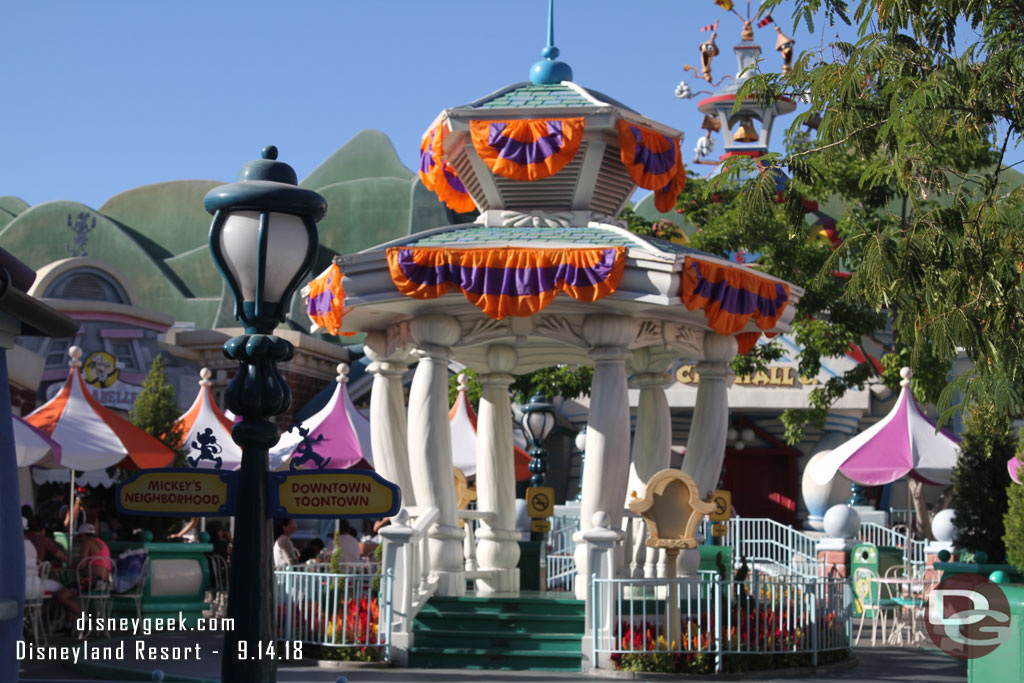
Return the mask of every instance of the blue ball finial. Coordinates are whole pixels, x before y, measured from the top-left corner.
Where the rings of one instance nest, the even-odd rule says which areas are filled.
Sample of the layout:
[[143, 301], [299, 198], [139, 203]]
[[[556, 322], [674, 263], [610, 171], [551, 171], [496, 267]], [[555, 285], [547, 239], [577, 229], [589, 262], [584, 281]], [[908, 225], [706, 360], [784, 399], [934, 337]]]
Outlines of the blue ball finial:
[[568, 64], [556, 60], [560, 53], [558, 48], [554, 46], [553, 11], [554, 0], [549, 0], [548, 26], [547, 45], [542, 52], [543, 59], [537, 62], [531, 67], [530, 80], [534, 85], [555, 84], [565, 81], [571, 81], [573, 76], [572, 71]]
[[278, 157], [278, 149], [273, 145], [269, 145], [264, 147], [261, 151], [261, 156], [263, 159], [276, 160]]

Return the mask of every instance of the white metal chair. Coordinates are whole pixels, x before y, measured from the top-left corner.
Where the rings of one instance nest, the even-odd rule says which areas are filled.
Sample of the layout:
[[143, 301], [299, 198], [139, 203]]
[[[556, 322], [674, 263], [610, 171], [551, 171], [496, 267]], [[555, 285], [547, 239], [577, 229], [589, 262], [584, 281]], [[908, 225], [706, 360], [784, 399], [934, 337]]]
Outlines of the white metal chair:
[[129, 590], [116, 594], [120, 598], [124, 598], [132, 601], [134, 605], [137, 617], [141, 619], [142, 615], [142, 601], [146, 583], [150, 567], [150, 557], [147, 555], [144, 560], [137, 582]]
[[[110, 563], [109, 575], [107, 579], [101, 578], [101, 573], [96, 570], [97, 563], [105, 563], [110, 561], [107, 556], [93, 555], [84, 557], [77, 565], [77, 573], [80, 605], [83, 612], [95, 618], [102, 618], [104, 626], [108, 626], [112, 605], [112, 588], [116, 570], [116, 565]], [[82, 639], [87, 637], [92, 633], [103, 633], [109, 637], [109, 629], [90, 630], [79, 632], [78, 637]]]
[[[43, 562], [36, 567], [34, 579], [30, 574], [26, 583], [26, 594], [24, 606], [25, 629], [32, 634], [33, 644], [47, 644], [47, 630], [44, 626], [43, 612], [46, 596], [44, 592], [43, 580], [49, 576], [50, 562]], [[27, 572], [33, 572], [32, 567], [26, 567]]]
[[208, 554], [211, 572], [211, 582], [208, 591], [211, 616], [218, 617], [223, 616], [226, 612], [229, 581], [229, 564], [224, 556], [214, 553]]

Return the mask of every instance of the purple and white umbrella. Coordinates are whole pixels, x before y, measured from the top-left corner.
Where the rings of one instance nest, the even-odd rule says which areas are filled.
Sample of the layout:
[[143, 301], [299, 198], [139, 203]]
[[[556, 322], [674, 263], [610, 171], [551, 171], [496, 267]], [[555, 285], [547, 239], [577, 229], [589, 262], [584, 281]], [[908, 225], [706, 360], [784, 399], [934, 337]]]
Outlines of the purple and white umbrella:
[[949, 486], [953, 469], [960, 453], [959, 439], [945, 430], [936, 430], [936, 425], [924, 415], [914, 399], [909, 387], [911, 373], [909, 368], [902, 368], [901, 390], [896, 404], [887, 416], [877, 423], [839, 446], [810, 467], [811, 479], [821, 486], [827, 484], [839, 470], [855, 483], [869, 486], [889, 484], [908, 475], [928, 484]]

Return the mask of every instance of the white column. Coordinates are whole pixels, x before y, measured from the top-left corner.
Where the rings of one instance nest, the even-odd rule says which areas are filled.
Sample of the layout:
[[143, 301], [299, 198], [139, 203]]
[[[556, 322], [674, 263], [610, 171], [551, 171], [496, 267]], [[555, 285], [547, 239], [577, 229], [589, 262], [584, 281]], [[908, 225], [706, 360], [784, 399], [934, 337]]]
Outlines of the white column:
[[[592, 527], [594, 513], [601, 511], [608, 513], [611, 529], [620, 529], [629, 468], [630, 422], [627, 380], [625, 361], [629, 355], [628, 346], [636, 337], [638, 326], [634, 319], [622, 316], [600, 314], [588, 316], [583, 323], [583, 336], [592, 346], [589, 354], [595, 363], [586, 436], [585, 461], [580, 515], [581, 529], [574, 537], [578, 545], [575, 557], [579, 578], [587, 577], [587, 550], [581, 542], [583, 533]], [[576, 581], [577, 598], [585, 599], [586, 579]]]
[[[627, 494], [625, 502], [627, 507], [633, 491], [642, 498], [648, 482], [655, 473], [669, 467], [672, 435], [671, 414], [664, 388], [673, 380], [667, 371], [674, 358], [665, 354], [655, 355], [651, 346], [634, 350], [628, 364], [633, 373], [633, 383], [640, 388]], [[656, 578], [660, 550], [646, 546], [647, 527], [641, 518], [626, 520], [632, 527], [633, 546], [629, 551], [629, 574], [637, 578]]]
[[371, 440], [375, 470], [386, 479], [398, 485], [402, 491], [403, 507], [416, 506], [416, 498], [409, 467], [407, 419], [402, 379], [409, 366], [405, 365], [409, 354], [403, 348], [388, 355], [386, 333], [374, 332], [367, 335], [364, 346], [365, 353], [372, 360], [367, 370], [374, 376], [370, 400], [370, 418]]
[[[714, 491], [720, 478], [725, 454], [729, 417], [727, 390], [732, 382], [734, 375], [729, 366], [730, 361], [737, 355], [737, 343], [734, 337], [709, 333], [704, 338], [703, 345], [705, 360], [696, 367], [699, 377], [696, 399], [687, 446], [681, 469], [692, 476], [702, 497], [707, 499]], [[680, 553], [680, 576], [695, 576], [699, 565], [699, 553], [695, 548]]]
[[517, 567], [520, 554], [518, 542], [520, 534], [516, 529], [515, 498], [515, 481], [511, 408], [508, 388], [513, 380], [512, 371], [517, 363], [517, 353], [513, 347], [501, 344], [490, 345], [486, 355], [489, 373], [477, 376], [482, 388], [478, 412], [476, 449], [477, 467], [476, 481], [478, 510], [493, 513], [490, 521], [482, 520], [478, 533], [477, 559], [481, 570], [498, 570], [497, 577], [477, 580], [476, 591], [480, 593], [519, 591], [519, 571]]
[[420, 360], [414, 375], [409, 397], [409, 462], [418, 507], [436, 507], [439, 511], [438, 521], [429, 533], [428, 560], [431, 571], [439, 580], [437, 594], [448, 596], [465, 594], [465, 586], [462, 547], [463, 530], [457, 526], [448, 401], [448, 362], [451, 355], [450, 346], [460, 337], [460, 326], [455, 318], [442, 314], [430, 314], [410, 320], [410, 330], [415, 340]]
[[699, 377], [696, 401], [686, 451], [681, 468], [694, 479], [703, 498], [714, 491], [719, 480], [724, 459], [729, 417], [727, 390], [731, 384], [734, 376], [729, 366], [730, 361], [737, 355], [737, 344], [734, 337], [708, 333], [704, 339], [705, 360], [696, 367]]

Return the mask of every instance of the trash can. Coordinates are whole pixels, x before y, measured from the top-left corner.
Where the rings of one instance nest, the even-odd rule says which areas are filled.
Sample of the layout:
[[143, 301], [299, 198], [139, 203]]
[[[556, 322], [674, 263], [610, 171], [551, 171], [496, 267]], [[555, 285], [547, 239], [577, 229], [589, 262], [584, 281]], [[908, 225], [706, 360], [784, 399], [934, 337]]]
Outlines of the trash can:
[[[870, 583], [870, 578], [884, 576], [891, 567], [902, 564], [902, 550], [895, 547], [879, 546], [869, 543], [855, 545], [851, 552], [851, 573], [854, 590], [854, 597], [853, 616], [858, 617], [864, 613], [863, 603], [871, 591], [870, 600], [871, 604], [877, 604], [880, 585]], [[873, 617], [872, 611], [868, 610], [866, 616]]]

